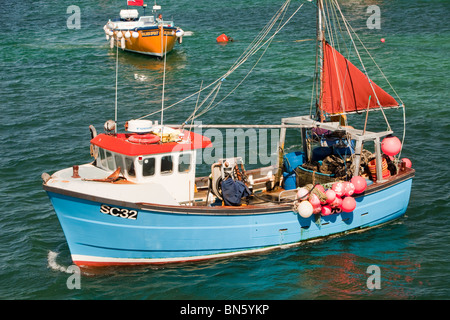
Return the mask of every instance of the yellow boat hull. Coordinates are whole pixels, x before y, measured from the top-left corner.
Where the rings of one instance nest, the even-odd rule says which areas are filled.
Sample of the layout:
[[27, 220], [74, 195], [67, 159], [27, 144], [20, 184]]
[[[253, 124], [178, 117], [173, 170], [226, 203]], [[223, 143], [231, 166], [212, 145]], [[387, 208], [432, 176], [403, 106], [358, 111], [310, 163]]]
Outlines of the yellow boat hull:
[[[162, 57], [173, 49], [177, 40], [176, 29], [172, 27], [163, 27], [163, 33], [160, 26], [155, 28], [151, 28], [134, 30], [129, 30], [134, 33], [134, 36], [125, 37], [126, 31], [122, 31], [122, 37], [118, 38], [117, 34], [120, 31], [114, 32], [115, 45], [124, 50], [153, 56]], [[139, 34], [136, 38], [136, 31]]]

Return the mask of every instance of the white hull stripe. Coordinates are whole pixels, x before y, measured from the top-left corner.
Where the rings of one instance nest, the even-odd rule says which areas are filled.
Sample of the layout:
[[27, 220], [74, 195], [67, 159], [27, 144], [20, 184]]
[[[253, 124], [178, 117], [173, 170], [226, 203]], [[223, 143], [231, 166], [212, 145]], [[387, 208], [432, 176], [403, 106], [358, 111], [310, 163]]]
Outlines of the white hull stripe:
[[73, 261], [82, 264], [84, 263], [89, 264], [95, 264], [97, 263], [106, 265], [109, 264], [113, 265], [116, 264], [155, 264], [162, 263], [181, 262], [212, 259], [218, 258], [234, 256], [243, 254], [247, 254], [258, 253], [272, 250], [282, 248], [287, 248], [293, 246], [299, 245], [299, 243], [293, 243], [291, 244], [287, 244], [256, 249], [246, 250], [234, 252], [216, 254], [195, 256], [186, 257], [164, 258], [123, 258], [101, 257], [75, 254], [71, 255]]

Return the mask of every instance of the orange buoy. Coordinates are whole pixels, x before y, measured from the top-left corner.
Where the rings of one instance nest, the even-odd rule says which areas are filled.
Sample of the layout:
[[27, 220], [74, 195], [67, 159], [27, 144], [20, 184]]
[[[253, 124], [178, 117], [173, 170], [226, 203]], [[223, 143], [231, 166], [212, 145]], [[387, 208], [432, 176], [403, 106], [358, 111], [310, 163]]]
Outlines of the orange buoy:
[[220, 43], [227, 42], [229, 41], [229, 37], [227, 35], [223, 34], [222, 34], [216, 38], [216, 41]]

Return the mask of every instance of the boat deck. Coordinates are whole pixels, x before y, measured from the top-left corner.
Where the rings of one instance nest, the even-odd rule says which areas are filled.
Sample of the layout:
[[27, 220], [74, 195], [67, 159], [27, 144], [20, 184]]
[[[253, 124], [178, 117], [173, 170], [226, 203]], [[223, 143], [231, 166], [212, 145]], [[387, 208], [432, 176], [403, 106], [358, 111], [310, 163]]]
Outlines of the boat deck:
[[[258, 180], [258, 183], [254, 184], [252, 189], [253, 193], [247, 199], [243, 199], [242, 205], [247, 206], [251, 205], [278, 206], [282, 203], [289, 203], [296, 200], [297, 189], [286, 190], [280, 187], [272, 190], [267, 190], [267, 187], [272, 178], [266, 176]], [[196, 183], [197, 189], [194, 195], [194, 200], [189, 203], [184, 203], [181, 205], [202, 206], [215, 205], [220, 206], [224, 206], [221, 200], [214, 196], [211, 191], [208, 191], [208, 177], [201, 177], [196, 179]], [[384, 188], [389, 185], [399, 182], [414, 176], [416, 170], [409, 168], [404, 168], [395, 175], [393, 175], [385, 179], [381, 182], [374, 182], [367, 186], [365, 194], [374, 192], [380, 188]], [[257, 174], [260, 169], [257, 169], [246, 172], [249, 174]], [[211, 193], [209, 200], [207, 202], [208, 193]]]

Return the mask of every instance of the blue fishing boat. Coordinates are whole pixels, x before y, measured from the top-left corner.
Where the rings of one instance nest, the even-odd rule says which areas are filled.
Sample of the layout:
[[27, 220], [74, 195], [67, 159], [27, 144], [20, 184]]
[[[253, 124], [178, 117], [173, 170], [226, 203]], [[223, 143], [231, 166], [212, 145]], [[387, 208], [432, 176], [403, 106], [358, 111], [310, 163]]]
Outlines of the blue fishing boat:
[[[126, 121], [124, 132], [117, 132], [117, 121], [108, 120], [105, 124], [103, 133], [98, 133], [92, 125], [90, 143], [92, 162], [63, 169], [52, 174], [43, 173], [43, 187], [50, 199], [67, 240], [73, 262], [85, 267], [121, 265], [157, 264], [201, 260], [253, 253], [294, 246], [304, 242], [369, 229], [401, 217], [407, 210], [414, 172], [409, 160], [400, 156], [403, 143], [397, 138], [387, 121], [387, 129], [382, 131], [370, 131], [366, 128], [369, 112], [382, 112], [390, 107], [404, 109], [404, 105], [374, 83], [365, 70], [360, 70], [335, 49], [337, 43], [325, 38], [325, 26], [330, 26], [332, 20], [324, 14], [328, 11], [340, 16], [342, 11], [336, 1], [326, 2], [319, 0], [317, 4], [317, 67], [314, 84], [315, 112], [309, 115], [283, 118], [280, 125], [196, 125], [205, 128], [270, 128], [279, 130], [278, 159], [275, 165], [248, 170], [240, 157], [219, 158], [211, 166], [210, 176], [196, 177], [196, 155], [213, 146], [210, 139], [192, 129], [196, 124], [165, 125], [154, 120], [137, 119]], [[302, 144], [298, 151], [285, 152], [286, 132], [289, 128], [301, 132]], [[364, 113], [366, 117], [360, 129], [348, 124], [347, 117], [355, 113]], [[353, 30], [342, 15], [344, 29]], [[284, 14], [284, 9], [278, 12], [275, 21]], [[288, 0], [281, 8], [287, 8]]]

